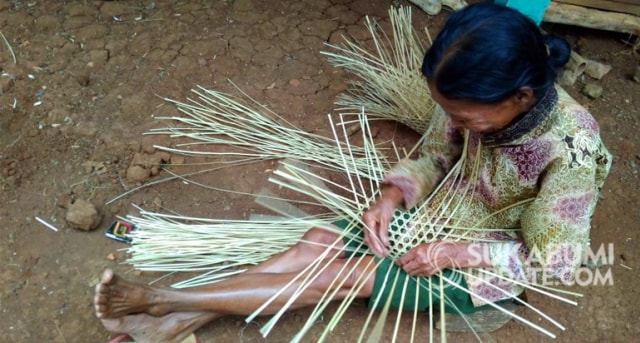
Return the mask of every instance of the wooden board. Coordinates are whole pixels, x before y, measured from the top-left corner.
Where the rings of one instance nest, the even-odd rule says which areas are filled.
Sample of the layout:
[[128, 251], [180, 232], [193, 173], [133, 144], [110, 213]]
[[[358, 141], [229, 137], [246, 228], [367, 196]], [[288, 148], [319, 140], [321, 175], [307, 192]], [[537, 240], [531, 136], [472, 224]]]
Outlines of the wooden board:
[[585, 27], [603, 30], [622, 32], [640, 36], [640, 16], [624, 13], [608, 11], [569, 4], [560, 3], [556, 1], [551, 1], [545, 13], [543, 20], [547, 22], [558, 23]]
[[553, 0], [554, 2], [568, 4], [576, 5], [585, 7], [610, 11], [635, 15], [640, 17], [640, 0]]

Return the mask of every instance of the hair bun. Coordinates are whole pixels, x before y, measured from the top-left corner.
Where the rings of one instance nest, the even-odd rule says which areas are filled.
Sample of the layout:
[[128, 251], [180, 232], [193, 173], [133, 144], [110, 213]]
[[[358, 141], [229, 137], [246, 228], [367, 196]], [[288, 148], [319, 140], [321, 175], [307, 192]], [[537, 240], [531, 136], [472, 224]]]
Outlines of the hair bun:
[[550, 65], [556, 70], [562, 68], [568, 61], [570, 57], [571, 49], [570, 44], [563, 38], [552, 34], [548, 34], [544, 36], [544, 40], [548, 50], [549, 60]]

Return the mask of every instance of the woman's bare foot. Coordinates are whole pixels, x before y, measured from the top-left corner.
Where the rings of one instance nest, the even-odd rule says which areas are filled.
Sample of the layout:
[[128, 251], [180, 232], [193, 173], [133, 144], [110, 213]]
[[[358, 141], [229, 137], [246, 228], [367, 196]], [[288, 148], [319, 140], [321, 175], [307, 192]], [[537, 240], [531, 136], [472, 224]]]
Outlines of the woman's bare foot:
[[106, 318], [117, 318], [123, 316], [132, 314], [145, 313], [154, 316], [162, 316], [169, 312], [163, 304], [160, 290], [146, 285], [132, 283], [122, 279], [118, 276], [110, 269], [107, 269], [102, 272], [100, 283], [96, 285], [94, 297], [94, 307], [96, 316], [101, 319]]
[[161, 317], [155, 317], [144, 313], [131, 315], [122, 316], [118, 318], [101, 319], [101, 322], [108, 331], [116, 333], [126, 333], [134, 339], [138, 343], [172, 343], [181, 341], [197, 329], [206, 323], [218, 317], [217, 314], [201, 312], [174, 312]]

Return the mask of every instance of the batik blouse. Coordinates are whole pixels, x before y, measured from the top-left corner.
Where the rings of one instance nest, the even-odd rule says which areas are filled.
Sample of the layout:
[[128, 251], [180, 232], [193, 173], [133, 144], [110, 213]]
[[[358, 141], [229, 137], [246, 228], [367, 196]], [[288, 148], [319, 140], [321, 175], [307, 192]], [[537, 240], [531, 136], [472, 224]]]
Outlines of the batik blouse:
[[[464, 131], [455, 127], [441, 108], [436, 106], [419, 158], [402, 160], [389, 172], [384, 181], [400, 188], [403, 193], [405, 207], [425, 212], [424, 218], [441, 223], [447, 228], [437, 236], [445, 239], [484, 242], [489, 245], [489, 257], [493, 268], [467, 268], [466, 282], [476, 306], [516, 296], [524, 290], [521, 282], [504, 281], [510, 279], [534, 283], [547, 283], [551, 280], [572, 284], [589, 242], [590, 221], [601, 188], [610, 168], [611, 156], [601, 142], [598, 124], [588, 112], [560, 88], [549, 89], [532, 110], [518, 118], [506, 128], [490, 134], [469, 133], [465, 147]], [[462, 157], [464, 161], [457, 176], [444, 177]]]

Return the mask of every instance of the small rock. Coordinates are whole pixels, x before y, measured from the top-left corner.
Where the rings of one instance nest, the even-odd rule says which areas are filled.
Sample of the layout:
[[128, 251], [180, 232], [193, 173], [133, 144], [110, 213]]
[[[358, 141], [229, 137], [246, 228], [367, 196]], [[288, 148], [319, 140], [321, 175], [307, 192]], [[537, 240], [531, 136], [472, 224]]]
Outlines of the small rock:
[[102, 218], [97, 208], [89, 201], [78, 199], [72, 204], [68, 208], [65, 218], [68, 223], [72, 228], [87, 231], [95, 230], [99, 225]]
[[151, 174], [150, 170], [138, 165], [134, 165], [134, 166], [129, 167], [126, 172], [126, 180], [129, 182], [135, 183], [140, 182], [144, 182], [148, 180]]
[[300, 84], [300, 80], [296, 79], [292, 79], [289, 81], [289, 85], [293, 86], [294, 87], [298, 87]]
[[600, 86], [595, 84], [586, 84], [582, 91], [582, 93], [588, 96], [589, 98], [594, 99], [599, 98], [602, 94], [604, 89]]
[[613, 68], [609, 65], [608, 65], [598, 62], [590, 60], [586, 61], [586, 65], [584, 73], [591, 77], [596, 79], [600, 79], [612, 69]]
[[576, 82], [578, 75], [573, 71], [568, 69], [564, 69], [560, 74], [558, 78], [558, 83], [562, 86], [571, 86]]
[[109, 253], [106, 258], [111, 261], [115, 261], [116, 259], [115, 255], [113, 253]]

